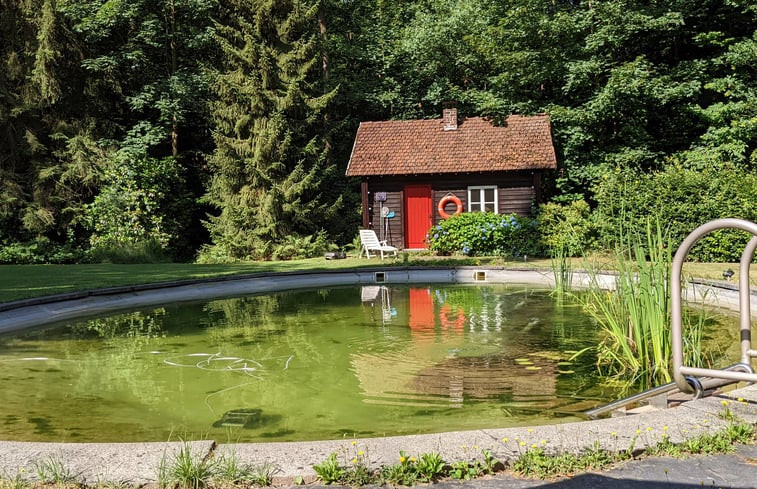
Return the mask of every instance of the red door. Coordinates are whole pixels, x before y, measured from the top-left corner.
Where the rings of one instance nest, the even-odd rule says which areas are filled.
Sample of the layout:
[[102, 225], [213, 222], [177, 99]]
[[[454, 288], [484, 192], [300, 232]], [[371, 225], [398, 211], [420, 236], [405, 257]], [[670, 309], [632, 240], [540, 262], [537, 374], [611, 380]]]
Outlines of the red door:
[[410, 288], [409, 293], [409, 325], [412, 332], [428, 332], [433, 333], [435, 329], [435, 321], [433, 301], [430, 289], [426, 288]]
[[406, 248], [414, 249], [426, 248], [425, 238], [427, 233], [431, 227], [432, 210], [431, 185], [414, 185], [404, 187], [406, 226]]

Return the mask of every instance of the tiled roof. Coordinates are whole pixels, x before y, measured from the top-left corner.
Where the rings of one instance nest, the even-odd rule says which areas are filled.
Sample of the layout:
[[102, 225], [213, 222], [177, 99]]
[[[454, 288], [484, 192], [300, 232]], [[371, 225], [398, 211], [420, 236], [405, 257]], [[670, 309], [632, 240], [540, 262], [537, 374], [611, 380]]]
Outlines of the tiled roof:
[[455, 130], [443, 130], [443, 119], [398, 121], [362, 122], [358, 129], [346, 176], [392, 175], [413, 175], [417, 174], [481, 172], [509, 170], [555, 169], [556, 161], [548, 115], [531, 116], [510, 115], [502, 127], [494, 126], [490, 120], [478, 117], [464, 119]]

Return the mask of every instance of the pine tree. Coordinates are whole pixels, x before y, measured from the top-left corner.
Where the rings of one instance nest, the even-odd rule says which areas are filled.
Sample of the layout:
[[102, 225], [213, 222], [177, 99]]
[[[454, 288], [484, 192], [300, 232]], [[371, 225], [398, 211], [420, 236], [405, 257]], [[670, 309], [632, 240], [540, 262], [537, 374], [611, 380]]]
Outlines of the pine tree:
[[56, 6], [56, 0], [1, 0], [0, 5], [0, 63], [4, 68], [0, 74], [0, 225], [0, 242], [19, 242], [51, 239], [58, 242], [69, 240], [72, 226], [81, 214], [83, 201], [90, 197], [96, 182], [95, 155], [99, 150], [88, 136], [88, 122], [81, 117], [80, 102], [73, 97], [82, 83], [78, 73], [77, 50]]
[[24, 44], [31, 39], [30, 28], [22, 10], [23, 5], [11, 0], [0, 0], [0, 64], [4, 67], [0, 71], [0, 241], [6, 240], [12, 233], [12, 229], [19, 227], [18, 213], [26, 197], [23, 186], [22, 175], [22, 163], [25, 156], [23, 134], [18, 131], [19, 108], [24, 104], [22, 92], [25, 78], [29, 70], [29, 64], [24, 51]]
[[233, 0], [229, 2], [230, 15], [217, 29], [219, 42], [224, 54], [225, 66], [216, 81], [218, 99], [213, 105], [216, 150], [210, 161], [214, 172], [206, 199], [221, 211], [206, 222], [214, 243], [214, 254], [236, 258], [267, 258], [279, 255], [281, 247], [301, 239], [306, 242], [325, 225], [331, 211], [338, 207], [338, 202], [327, 202], [322, 193], [324, 183], [336, 169], [328, 156], [325, 112], [335, 93], [323, 90], [322, 54], [319, 48], [318, 2], [303, 0]]

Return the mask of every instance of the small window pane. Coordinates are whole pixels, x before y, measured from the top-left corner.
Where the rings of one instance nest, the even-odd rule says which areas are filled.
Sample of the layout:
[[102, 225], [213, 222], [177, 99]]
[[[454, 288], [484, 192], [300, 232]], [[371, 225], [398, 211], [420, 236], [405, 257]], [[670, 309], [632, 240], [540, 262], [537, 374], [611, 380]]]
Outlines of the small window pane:
[[497, 190], [496, 186], [472, 186], [468, 188], [468, 194], [469, 198], [468, 207], [469, 211], [474, 212], [478, 212], [487, 211], [497, 213]]

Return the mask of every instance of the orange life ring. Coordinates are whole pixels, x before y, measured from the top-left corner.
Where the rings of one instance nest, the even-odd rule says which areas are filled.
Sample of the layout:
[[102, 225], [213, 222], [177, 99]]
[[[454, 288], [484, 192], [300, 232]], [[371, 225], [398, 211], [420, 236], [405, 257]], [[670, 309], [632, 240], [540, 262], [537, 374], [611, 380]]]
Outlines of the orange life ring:
[[462, 331], [465, 324], [465, 315], [464, 310], [460, 307], [457, 308], [457, 314], [456, 321], [452, 322], [449, 317], [452, 310], [451, 306], [449, 304], [445, 304], [440, 311], [440, 321], [443, 328], [448, 329], [453, 329], [457, 331]]
[[462, 213], [463, 208], [461, 200], [457, 196], [453, 195], [447, 195], [440, 200], [438, 204], [437, 209], [439, 214], [443, 219], [447, 219], [451, 216], [445, 212], [445, 208], [448, 203], [453, 203], [456, 205], [456, 209], [453, 215], [458, 215]]

